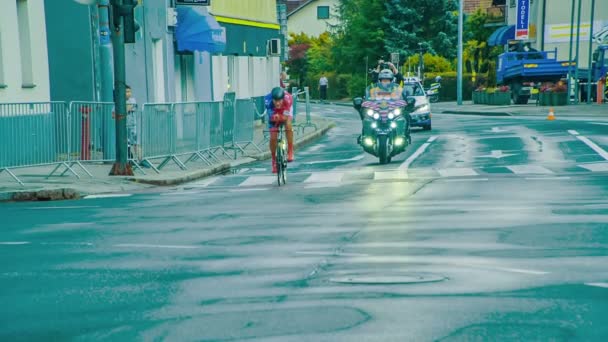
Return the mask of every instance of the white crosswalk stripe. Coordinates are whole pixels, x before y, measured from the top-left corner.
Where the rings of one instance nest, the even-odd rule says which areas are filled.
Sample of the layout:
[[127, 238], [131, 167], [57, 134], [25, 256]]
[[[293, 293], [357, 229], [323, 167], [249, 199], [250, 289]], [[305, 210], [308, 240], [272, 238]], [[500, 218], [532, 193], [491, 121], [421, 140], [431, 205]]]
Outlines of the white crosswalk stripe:
[[303, 182], [306, 183], [337, 183], [341, 182], [342, 178], [343, 178], [344, 174], [343, 172], [314, 172]]
[[246, 179], [246, 180], [239, 184], [239, 187], [255, 186], [262, 185], [269, 185], [274, 183], [278, 180], [276, 176], [272, 176], [268, 175], [270, 176], [251, 176]]
[[577, 166], [588, 170], [592, 172], [608, 172], [608, 163], [592, 163], [588, 164], [581, 164]]
[[443, 177], [454, 177], [473, 176], [477, 176], [478, 174], [476, 171], [470, 168], [448, 168], [446, 169], [440, 169], [438, 170], [439, 174]]
[[407, 171], [403, 170], [393, 170], [391, 171], [380, 171], [374, 172], [374, 180], [397, 180], [408, 179], [408, 175]]
[[553, 174], [553, 171], [550, 170], [538, 165], [513, 165], [509, 166], [505, 166], [515, 174]]

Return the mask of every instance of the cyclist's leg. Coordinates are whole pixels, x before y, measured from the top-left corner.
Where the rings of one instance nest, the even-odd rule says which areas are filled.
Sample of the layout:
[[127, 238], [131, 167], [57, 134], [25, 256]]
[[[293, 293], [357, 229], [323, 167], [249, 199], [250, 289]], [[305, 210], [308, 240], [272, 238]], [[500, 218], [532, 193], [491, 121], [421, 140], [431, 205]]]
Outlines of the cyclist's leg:
[[294, 160], [293, 141], [293, 136], [292, 119], [293, 118], [289, 117], [285, 125], [285, 129], [288, 143], [288, 156], [287, 158], [290, 163]]
[[278, 130], [276, 127], [272, 127], [271, 129], [270, 127], [270, 139], [269, 146], [272, 158], [272, 172], [275, 173], [277, 172], [276, 157], [277, 142], [278, 134]]

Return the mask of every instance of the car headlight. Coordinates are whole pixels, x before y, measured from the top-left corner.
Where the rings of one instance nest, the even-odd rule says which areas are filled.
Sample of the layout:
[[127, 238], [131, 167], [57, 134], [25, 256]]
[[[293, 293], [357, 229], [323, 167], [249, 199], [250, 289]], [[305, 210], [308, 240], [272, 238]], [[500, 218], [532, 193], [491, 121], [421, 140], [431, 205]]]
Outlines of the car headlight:
[[427, 104], [425, 104], [416, 109], [412, 114], [417, 114], [426, 113], [430, 111], [430, 106]]
[[372, 115], [373, 117], [374, 111], [372, 109], [368, 109], [366, 113], [367, 113], [367, 115], [371, 117]]

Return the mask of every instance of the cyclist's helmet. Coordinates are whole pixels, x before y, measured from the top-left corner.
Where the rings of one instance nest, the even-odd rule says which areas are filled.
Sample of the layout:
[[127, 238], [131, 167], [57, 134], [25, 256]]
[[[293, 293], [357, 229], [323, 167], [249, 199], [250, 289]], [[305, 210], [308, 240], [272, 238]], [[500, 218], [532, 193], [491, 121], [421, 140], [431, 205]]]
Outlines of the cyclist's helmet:
[[285, 95], [285, 91], [280, 87], [274, 87], [271, 92], [271, 96], [273, 100], [280, 100], [284, 99]]

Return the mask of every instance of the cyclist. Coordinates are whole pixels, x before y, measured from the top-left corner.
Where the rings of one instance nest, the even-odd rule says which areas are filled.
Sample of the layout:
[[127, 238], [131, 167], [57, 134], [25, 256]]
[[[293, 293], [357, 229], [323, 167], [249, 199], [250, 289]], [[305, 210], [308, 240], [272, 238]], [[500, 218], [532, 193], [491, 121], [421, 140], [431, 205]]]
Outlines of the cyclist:
[[265, 96], [265, 104], [268, 115], [268, 125], [270, 132], [270, 148], [272, 159], [272, 172], [277, 174], [276, 153], [279, 126], [284, 125], [288, 143], [288, 154], [287, 158], [288, 162], [292, 162], [294, 159], [293, 146], [293, 132], [292, 128], [293, 110], [292, 104], [293, 100], [292, 95], [280, 87], [274, 87], [270, 93]]

